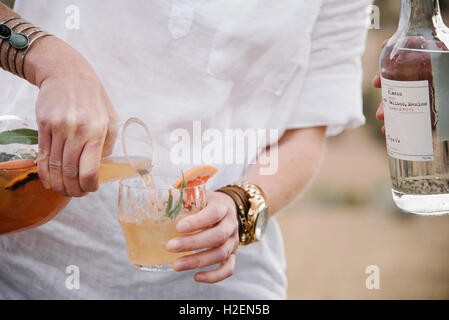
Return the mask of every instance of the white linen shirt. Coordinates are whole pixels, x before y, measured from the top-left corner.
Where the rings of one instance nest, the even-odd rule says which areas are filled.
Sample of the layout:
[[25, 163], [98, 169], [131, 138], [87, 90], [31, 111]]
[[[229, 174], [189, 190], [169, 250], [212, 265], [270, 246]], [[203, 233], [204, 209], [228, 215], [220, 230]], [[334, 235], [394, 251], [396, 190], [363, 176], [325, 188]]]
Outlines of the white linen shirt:
[[[136, 115], [149, 125], [159, 147], [157, 167], [169, 166], [168, 155], [173, 142], [169, 140], [170, 132], [179, 127], [192, 131], [192, 121], [201, 121], [202, 129], [251, 128], [277, 129], [282, 134], [286, 129], [327, 126], [327, 135], [336, 135], [346, 128], [358, 127], [364, 123], [361, 96], [362, 75], [360, 58], [364, 49], [370, 0], [135, 0], [131, 1], [79, 0], [45, 0], [35, 1], [17, 0], [15, 10], [26, 19], [66, 41], [85, 56], [98, 74], [122, 120]], [[69, 299], [170, 299], [282, 299], [286, 297], [287, 280], [285, 274], [286, 265], [281, 232], [274, 218], [270, 220], [265, 237], [260, 243], [238, 249], [235, 275], [215, 285], [195, 283], [192, 277], [195, 271], [156, 273], [138, 271], [128, 261], [124, 240], [117, 219], [117, 184], [102, 185], [99, 191], [80, 199], [74, 199], [53, 221], [33, 230], [0, 237], [0, 298]], [[33, 115], [38, 89], [5, 72], [0, 72], [0, 89], [1, 113]], [[249, 165], [244, 164], [218, 165], [220, 171], [208, 186], [212, 189], [240, 179]], [[66, 268], [72, 264], [80, 269], [80, 289], [71, 291], [66, 286]], [[76, 25], [76, 12], [79, 12], [79, 30]]]

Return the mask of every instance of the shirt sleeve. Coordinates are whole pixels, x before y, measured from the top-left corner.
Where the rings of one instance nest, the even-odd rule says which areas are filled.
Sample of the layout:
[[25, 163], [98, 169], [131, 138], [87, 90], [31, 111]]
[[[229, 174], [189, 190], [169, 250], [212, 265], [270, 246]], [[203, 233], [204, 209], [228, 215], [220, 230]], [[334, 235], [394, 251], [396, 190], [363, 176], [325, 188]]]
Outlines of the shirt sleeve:
[[368, 24], [368, 5], [372, 4], [370, 0], [324, 0], [313, 30], [312, 35], [309, 62], [307, 71], [299, 97], [299, 103], [295, 104], [287, 125], [287, 129], [317, 126], [327, 126], [327, 136], [337, 135], [346, 128], [354, 128], [364, 124], [365, 120], [363, 113], [362, 92], [362, 76], [361, 57], [364, 51]]

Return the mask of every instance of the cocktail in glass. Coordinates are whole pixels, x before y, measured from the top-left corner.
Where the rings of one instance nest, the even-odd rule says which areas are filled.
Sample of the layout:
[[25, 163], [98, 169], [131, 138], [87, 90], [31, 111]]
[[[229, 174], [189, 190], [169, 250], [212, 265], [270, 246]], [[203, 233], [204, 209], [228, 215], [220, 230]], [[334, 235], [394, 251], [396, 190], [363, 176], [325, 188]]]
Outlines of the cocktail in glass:
[[[193, 253], [194, 252], [175, 253], [168, 251], [165, 247], [169, 240], [183, 235], [176, 231], [176, 223], [185, 216], [195, 214], [206, 207], [206, 191], [205, 184], [178, 189], [170, 187], [164, 188], [147, 187], [140, 178], [124, 180], [120, 182], [119, 191], [119, 212], [118, 217], [126, 242], [128, 256], [130, 261], [136, 268], [146, 271], [171, 271], [173, 262], [181, 256]], [[171, 180], [166, 178], [162, 179], [155, 177], [155, 186], [163, 185], [159, 180]]]

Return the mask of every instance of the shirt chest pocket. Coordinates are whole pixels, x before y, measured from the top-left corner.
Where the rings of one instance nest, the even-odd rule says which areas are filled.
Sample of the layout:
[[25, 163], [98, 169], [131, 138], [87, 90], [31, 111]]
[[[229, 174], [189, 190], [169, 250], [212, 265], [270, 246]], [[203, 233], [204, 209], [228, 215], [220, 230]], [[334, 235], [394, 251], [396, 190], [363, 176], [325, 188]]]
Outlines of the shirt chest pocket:
[[233, 1], [228, 0], [227, 5], [221, 9], [221, 17], [213, 39], [207, 67], [208, 74], [214, 77], [247, 85], [256, 88], [260, 87], [276, 95], [281, 95], [287, 85], [299, 68], [305, 69], [308, 62], [310, 43], [308, 32], [309, 25], [302, 26], [289, 1], [274, 1], [266, 2], [264, 6], [260, 5], [259, 1], [239, 1], [239, 5], [233, 5]]

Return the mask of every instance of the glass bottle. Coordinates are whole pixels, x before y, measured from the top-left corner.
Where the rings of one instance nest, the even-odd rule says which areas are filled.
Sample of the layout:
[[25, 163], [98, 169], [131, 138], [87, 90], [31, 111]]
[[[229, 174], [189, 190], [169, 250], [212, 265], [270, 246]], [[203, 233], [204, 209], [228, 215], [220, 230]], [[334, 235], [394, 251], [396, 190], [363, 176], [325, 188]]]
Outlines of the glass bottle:
[[381, 54], [380, 64], [382, 83], [382, 99], [385, 115], [386, 140], [389, 159], [393, 198], [397, 206], [404, 211], [421, 215], [440, 215], [449, 213], [449, 43], [449, 30], [443, 23], [438, 0], [401, 0], [401, 9], [399, 26], [397, 31], [387, 44]]

